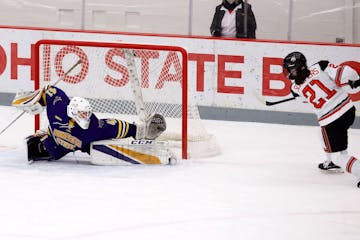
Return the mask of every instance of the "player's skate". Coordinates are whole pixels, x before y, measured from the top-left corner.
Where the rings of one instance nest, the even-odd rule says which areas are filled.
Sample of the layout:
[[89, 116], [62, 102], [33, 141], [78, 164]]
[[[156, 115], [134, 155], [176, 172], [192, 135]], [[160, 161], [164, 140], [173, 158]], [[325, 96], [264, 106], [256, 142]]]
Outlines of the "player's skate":
[[332, 161], [328, 162], [330, 161], [326, 161], [324, 162], [319, 164], [318, 167], [320, 169], [324, 171], [326, 171], [336, 173], [343, 173], [343, 171], [340, 166], [339, 166], [335, 164]]

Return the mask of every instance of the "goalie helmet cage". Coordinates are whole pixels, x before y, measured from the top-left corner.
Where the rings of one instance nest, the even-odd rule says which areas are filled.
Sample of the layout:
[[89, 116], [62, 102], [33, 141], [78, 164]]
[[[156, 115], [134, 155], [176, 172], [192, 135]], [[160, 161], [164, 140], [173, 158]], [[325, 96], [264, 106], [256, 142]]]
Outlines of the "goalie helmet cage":
[[[47, 84], [52, 84], [57, 80], [62, 78], [57, 86], [64, 90], [70, 97], [80, 96], [89, 100], [96, 115], [101, 118], [115, 118], [132, 122], [143, 121], [150, 113], [157, 112], [163, 114], [167, 121], [168, 128], [158, 139], [170, 141], [170, 145], [180, 148], [180, 155], [183, 159], [215, 155], [220, 152], [216, 140], [212, 135], [208, 134], [201, 121], [197, 106], [193, 100], [193, 94], [188, 91], [187, 66], [187, 53], [183, 48], [174, 46], [149, 45], [139, 44], [128, 44], [112, 42], [101, 42], [58, 40], [40, 40], [35, 45], [35, 90]], [[45, 112], [35, 117], [35, 130], [45, 128], [48, 124]], [[64, 76], [65, 72], [80, 60], [82, 61], [69, 75]], [[188, 129], [191, 129], [191, 134], [188, 134]]]

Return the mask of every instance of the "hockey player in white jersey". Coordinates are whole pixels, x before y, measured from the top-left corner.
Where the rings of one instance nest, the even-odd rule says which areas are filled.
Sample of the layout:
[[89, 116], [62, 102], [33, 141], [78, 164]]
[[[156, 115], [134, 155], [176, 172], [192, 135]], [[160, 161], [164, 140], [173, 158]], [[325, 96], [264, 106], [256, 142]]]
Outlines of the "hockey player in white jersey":
[[292, 52], [283, 59], [283, 65], [284, 71], [289, 79], [293, 81], [291, 88], [293, 95], [302, 97], [311, 104], [316, 115], [321, 129], [323, 144], [326, 155], [326, 161], [319, 164], [319, 168], [323, 170], [327, 170], [341, 167], [345, 171], [354, 175], [359, 180], [358, 187], [360, 187], [360, 162], [356, 157], [349, 155], [347, 151], [348, 143], [348, 130], [353, 123], [355, 118], [355, 108], [353, 103], [348, 94], [355, 90], [360, 84], [359, 75], [354, 69], [348, 66], [339, 66], [332, 64], [327, 61], [320, 61], [308, 68], [305, 56], [299, 52]]

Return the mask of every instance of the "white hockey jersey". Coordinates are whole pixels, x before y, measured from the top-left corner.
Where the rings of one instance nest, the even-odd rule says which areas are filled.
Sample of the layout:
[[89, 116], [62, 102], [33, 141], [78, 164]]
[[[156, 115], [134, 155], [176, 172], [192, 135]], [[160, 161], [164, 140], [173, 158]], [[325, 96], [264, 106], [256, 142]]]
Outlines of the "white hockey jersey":
[[[351, 91], [351, 89], [348, 85], [348, 80], [356, 80], [360, 77], [355, 70], [347, 66], [339, 66], [323, 61], [309, 67], [310, 75], [301, 85], [293, 84], [291, 88], [294, 92], [298, 94], [308, 102], [311, 104], [317, 117], [320, 126], [324, 126], [334, 121], [344, 114], [348, 110], [353, 107], [353, 103], [348, 95]], [[349, 89], [345, 89], [346, 86]]]

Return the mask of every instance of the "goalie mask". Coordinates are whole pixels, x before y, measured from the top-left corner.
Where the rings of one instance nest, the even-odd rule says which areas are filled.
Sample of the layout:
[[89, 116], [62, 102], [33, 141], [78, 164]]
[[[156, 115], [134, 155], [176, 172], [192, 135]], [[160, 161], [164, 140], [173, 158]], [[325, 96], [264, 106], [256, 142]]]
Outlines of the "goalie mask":
[[304, 55], [300, 52], [293, 52], [289, 54], [283, 59], [283, 68], [287, 77], [292, 80], [297, 80], [295, 79], [301, 80], [298, 78], [304, 78], [305, 80], [308, 71], [307, 66], [307, 61]]
[[40, 105], [41, 98], [44, 91], [44, 87], [35, 91], [22, 91], [17, 93], [13, 101], [12, 102], [12, 106], [13, 106], [30, 114], [31, 114], [35, 115], [40, 113], [43, 111], [44, 107], [41, 103]]
[[67, 114], [70, 118], [74, 119], [77, 124], [83, 129], [88, 129], [90, 122], [90, 118], [92, 114], [92, 109], [89, 102], [85, 99], [80, 97], [73, 97], [67, 107]]

